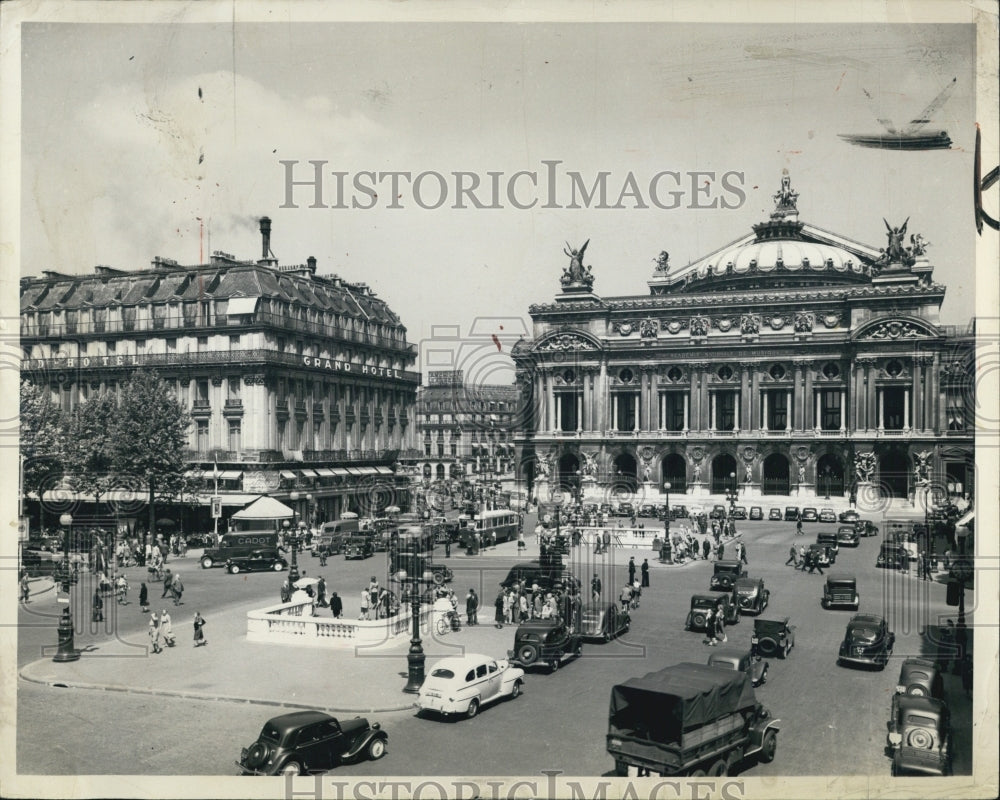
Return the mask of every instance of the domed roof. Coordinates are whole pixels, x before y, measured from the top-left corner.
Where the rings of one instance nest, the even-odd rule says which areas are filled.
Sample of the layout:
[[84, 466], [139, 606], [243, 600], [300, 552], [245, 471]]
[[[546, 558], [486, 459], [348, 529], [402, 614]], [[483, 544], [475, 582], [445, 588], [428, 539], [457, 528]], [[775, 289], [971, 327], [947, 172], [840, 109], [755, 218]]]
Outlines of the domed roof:
[[768, 272], [782, 267], [790, 271], [823, 270], [832, 269], [841, 272], [862, 272], [864, 266], [854, 254], [847, 250], [830, 244], [792, 239], [775, 239], [755, 240], [734, 243], [692, 265], [695, 277], [702, 278], [709, 274], [744, 273], [754, 270]]

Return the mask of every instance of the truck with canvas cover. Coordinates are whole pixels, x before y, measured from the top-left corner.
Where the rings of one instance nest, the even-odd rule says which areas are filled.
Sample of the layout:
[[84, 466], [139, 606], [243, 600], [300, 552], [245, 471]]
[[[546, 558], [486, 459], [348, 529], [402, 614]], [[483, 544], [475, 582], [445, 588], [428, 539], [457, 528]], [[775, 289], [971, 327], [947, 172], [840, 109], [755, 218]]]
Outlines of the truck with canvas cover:
[[717, 777], [728, 775], [737, 764], [754, 755], [765, 763], [774, 760], [779, 719], [772, 719], [769, 713], [756, 699], [749, 674], [733, 672], [702, 664], [681, 663], [614, 686], [611, 695], [607, 749], [614, 759], [617, 775], [628, 775], [631, 768], [665, 776]]

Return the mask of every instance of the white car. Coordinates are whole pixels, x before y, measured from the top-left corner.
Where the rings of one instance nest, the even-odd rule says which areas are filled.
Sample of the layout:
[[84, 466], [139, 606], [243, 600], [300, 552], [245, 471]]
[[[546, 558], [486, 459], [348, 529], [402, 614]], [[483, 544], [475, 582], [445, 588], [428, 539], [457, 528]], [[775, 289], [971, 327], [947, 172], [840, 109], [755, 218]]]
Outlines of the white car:
[[443, 714], [461, 714], [470, 718], [474, 717], [482, 706], [506, 696], [517, 698], [523, 689], [524, 670], [511, 666], [507, 660], [498, 660], [479, 653], [442, 659], [432, 667], [419, 692], [417, 704], [421, 711], [433, 711]]

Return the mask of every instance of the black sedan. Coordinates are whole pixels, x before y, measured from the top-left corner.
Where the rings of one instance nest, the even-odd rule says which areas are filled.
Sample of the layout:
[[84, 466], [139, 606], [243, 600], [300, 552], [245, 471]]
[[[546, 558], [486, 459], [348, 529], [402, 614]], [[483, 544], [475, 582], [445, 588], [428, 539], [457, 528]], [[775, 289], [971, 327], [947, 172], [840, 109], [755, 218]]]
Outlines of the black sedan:
[[276, 551], [268, 551], [256, 550], [245, 556], [234, 557], [227, 560], [225, 567], [227, 572], [234, 574], [250, 571], [281, 571], [287, 568], [287, 562]]
[[849, 663], [876, 667], [883, 670], [894, 648], [895, 637], [893, 632], [889, 630], [886, 620], [881, 615], [871, 614], [855, 614], [847, 625], [844, 638], [840, 646], [837, 664], [841, 665]]
[[248, 748], [242, 748], [240, 759], [235, 763], [243, 775], [288, 775], [313, 774], [328, 770], [340, 764], [364, 758], [378, 760], [386, 753], [388, 736], [378, 723], [370, 724], [366, 718], [358, 717], [342, 722], [326, 713], [318, 711], [298, 711], [276, 717], [265, 723], [256, 741]]
[[849, 509], [840, 513], [838, 519], [839, 523], [854, 523], [860, 520], [860, 515], [855, 509]]

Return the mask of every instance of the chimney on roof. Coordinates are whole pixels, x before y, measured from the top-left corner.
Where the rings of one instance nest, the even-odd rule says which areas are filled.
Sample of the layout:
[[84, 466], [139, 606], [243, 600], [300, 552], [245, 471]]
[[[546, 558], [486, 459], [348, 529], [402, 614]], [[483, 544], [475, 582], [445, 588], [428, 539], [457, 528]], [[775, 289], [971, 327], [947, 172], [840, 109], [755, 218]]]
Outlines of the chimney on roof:
[[311, 275], [315, 275], [316, 271], [317, 259], [313, 256], [309, 256], [307, 259], [307, 268]]
[[265, 216], [259, 219], [259, 227], [262, 237], [262, 260], [266, 261], [271, 258], [270, 253], [271, 250], [270, 245], [271, 221], [269, 217]]

